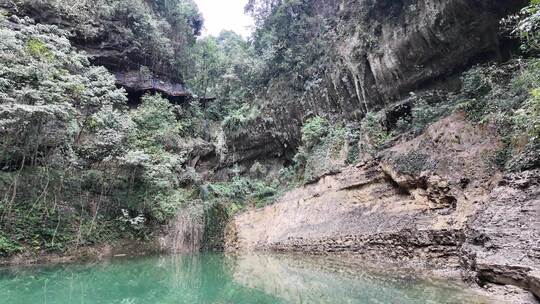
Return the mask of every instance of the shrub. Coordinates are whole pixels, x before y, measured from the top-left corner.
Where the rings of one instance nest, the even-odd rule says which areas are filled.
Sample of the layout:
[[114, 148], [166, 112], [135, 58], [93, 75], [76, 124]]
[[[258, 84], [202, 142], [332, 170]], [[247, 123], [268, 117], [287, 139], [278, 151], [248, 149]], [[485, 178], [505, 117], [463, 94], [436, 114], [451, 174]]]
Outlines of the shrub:
[[351, 132], [349, 128], [342, 126], [331, 126], [326, 119], [317, 116], [308, 120], [302, 129], [302, 143], [293, 159], [294, 163], [294, 168], [298, 177], [292, 179], [291, 183], [294, 184], [294, 180], [298, 179], [304, 183], [309, 183], [315, 181], [322, 176], [328, 174], [336, 172], [346, 165], [350, 154], [344, 154], [349, 151], [345, 147], [350, 143]]
[[[196, 4], [191, 0], [158, 0], [154, 1], [134, 0], [80, 0], [76, 1], [64, 0], [17, 0], [17, 5], [21, 11], [46, 11], [50, 14], [60, 16], [65, 20], [59, 26], [68, 26], [67, 30], [90, 40], [100, 37], [106, 37], [111, 40], [120, 39], [134, 52], [139, 52], [136, 56], [144, 58], [143, 62], [148, 62], [161, 71], [167, 73], [171, 77], [179, 78], [185, 68], [190, 64], [183, 59], [189, 56], [188, 50], [195, 42], [202, 27], [202, 17], [198, 11]], [[43, 54], [41, 46], [32, 42], [32, 49], [37, 51], [36, 54]], [[103, 32], [105, 28], [108, 32]]]
[[[464, 111], [469, 119], [475, 123], [490, 123], [496, 126], [505, 143], [505, 148], [494, 157], [493, 162], [500, 168], [504, 168], [508, 161], [514, 157], [523, 158], [515, 153], [521, 151], [532, 154], [531, 151], [524, 151], [525, 147], [537, 147], [534, 143], [538, 141], [539, 135], [539, 115], [538, 89], [540, 85], [540, 60], [536, 59], [520, 60], [515, 60], [503, 65], [496, 65], [478, 66], [465, 73], [464, 80], [465, 85], [460, 96], [463, 101], [458, 107]], [[513, 160], [511, 166], [520, 167]], [[475, 90], [479, 87], [486, 87], [482, 90]]]
[[414, 176], [418, 175], [423, 171], [435, 168], [435, 166], [428, 155], [421, 153], [417, 151], [412, 151], [407, 154], [400, 155], [394, 160], [395, 166], [398, 171], [403, 174]]
[[8, 256], [21, 252], [24, 248], [17, 243], [0, 234], [0, 256]]
[[[144, 238], [151, 232], [150, 228], [165, 223], [182, 209], [190, 198], [180, 187], [180, 178], [186, 170], [184, 165], [188, 152], [182, 144], [176, 110], [169, 101], [156, 95], [144, 96], [142, 106], [128, 114], [125, 90], [116, 88], [115, 79], [104, 67], [91, 67], [86, 56], [71, 47], [66, 33], [53, 26], [35, 24], [28, 19], [19, 19], [17, 27], [3, 26], [0, 30], [0, 134], [3, 140], [0, 146], [0, 191], [8, 195], [0, 197], [0, 230], [7, 236], [0, 239], [0, 255], [10, 255], [22, 249], [34, 251], [63, 251], [75, 246], [88, 245], [120, 238]], [[194, 106], [188, 114], [197, 119], [202, 119]]]
[[383, 112], [368, 112], [361, 122], [360, 133], [361, 131], [362, 136], [374, 150], [374, 151], [368, 151], [372, 153], [380, 149], [386, 142], [392, 138], [392, 134], [386, 130], [386, 129], [383, 125]]
[[419, 134], [430, 124], [447, 115], [449, 115], [454, 111], [455, 107], [455, 103], [452, 96], [448, 97], [448, 96], [445, 97], [440, 101], [434, 104], [430, 104], [425, 97], [420, 97], [413, 94], [413, 99], [412, 120], [410, 123], [410, 127], [415, 134]]
[[540, 52], [540, 2], [537, 0], [531, 0], [529, 5], [522, 9], [519, 13], [502, 20], [502, 25], [510, 32], [511, 36], [518, 38], [522, 41], [521, 49], [526, 52]]
[[245, 105], [237, 110], [232, 111], [229, 115], [225, 117], [222, 123], [223, 128], [231, 135], [240, 135], [244, 130], [243, 130], [249, 123], [254, 121], [261, 116], [260, 110], [256, 107], [250, 107], [249, 105]]
[[206, 184], [202, 190], [202, 198], [207, 201], [220, 202], [224, 203], [231, 208], [228, 209], [238, 211], [248, 206], [255, 207], [261, 207], [273, 201], [277, 193], [276, 188], [268, 182], [236, 176], [229, 182], [216, 183]]
[[26, 46], [29, 54], [39, 59], [43, 58], [45, 59], [52, 60], [54, 57], [54, 55], [45, 43], [36, 38], [32, 38], [27, 42]]
[[305, 148], [309, 150], [322, 141], [322, 140], [328, 133], [329, 123], [326, 119], [319, 116], [315, 116], [315, 117], [308, 119], [303, 126], [301, 132], [302, 138], [302, 142]]
[[540, 140], [540, 88], [532, 91], [531, 96], [525, 103], [523, 107], [515, 112], [513, 119], [517, 129], [526, 132], [529, 138], [529, 141], [534, 142]]

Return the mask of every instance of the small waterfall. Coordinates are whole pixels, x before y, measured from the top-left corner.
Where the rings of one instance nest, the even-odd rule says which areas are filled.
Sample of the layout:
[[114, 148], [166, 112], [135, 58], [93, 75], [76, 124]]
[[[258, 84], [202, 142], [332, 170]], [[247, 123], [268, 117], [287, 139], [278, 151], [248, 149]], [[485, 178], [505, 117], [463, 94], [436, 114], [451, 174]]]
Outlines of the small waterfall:
[[168, 234], [163, 238], [162, 247], [171, 253], [196, 253], [201, 249], [204, 230], [204, 224], [202, 207], [198, 207], [193, 206], [182, 210], [178, 216], [175, 219], [171, 221], [168, 227]]

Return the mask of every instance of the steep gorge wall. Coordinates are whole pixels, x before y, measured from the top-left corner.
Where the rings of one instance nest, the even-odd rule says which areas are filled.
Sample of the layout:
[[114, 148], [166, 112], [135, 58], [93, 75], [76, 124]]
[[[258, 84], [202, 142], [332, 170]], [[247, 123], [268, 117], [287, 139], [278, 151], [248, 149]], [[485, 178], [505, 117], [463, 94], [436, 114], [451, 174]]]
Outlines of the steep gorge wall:
[[[499, 20], [523, 6], [526, 1], [519, 0], [503, 1], [481, 0], [345, 0], [330, 1], [311, 1], [309, 5], [313, 12], [310, 18], [318, 18], [325, 26], [314, 28], [313, 39], [319, 39], [327, 46], [322, 57], [306, 69], [309, 75], [296, 78], [291, 75], [280, 75], [271, 80], [261, 98], [266, 101], [259, 119], [251, 121], [249, 128], [258, 132], [247, 132], [241, 136], [227, 134], [228, 144], [231, 148], [230, 159], [237, 161], [247, 161], [269, 155], [277, 157], [288, 156], [300, 142], [300, 127], [306, 118], [315, 115], [325, 115], [341, 120], [359, 120], [366, 112], [381, 109], [405, 98], [409, 92], [433, 88], [454, 91], [460, 84], [455, 81], [455, 75], [472, 64], [505, 57], [506, 42], [499, 32]], [[257, 153], [244, 153], [244, 151], [257, 151]]]
[[320, 254], [334, 253], [358, 256], [371, 262], [440, 269], [466, 269], [477, 275], [480, 281], [517, 285], [530, 290], [539, 295], [537, 270], [540, 264], [538, 241], [540, 235], [538, 189], [540, 174], [536, 170], [503, 176], [488, 160], [494, 155], [501, 145], [499, 137], [491, 128], [473, 126], [460, 114], [455, 114], [434, 124], [421, 136], [412, 140], [404, 140], [382, 153], [380, 159], [361, 165], [344, 169], [341, 173], [324, 177], [319, 182], [289, 191], [274, 205], [240, 214], [228, 225], [226, 248], [231, 251], [253, 251], [258, 250], [306, 252]]
[[[464, 239], [464, 229], [467, 220], [477, 209], [479, 200], [489, 192], [489, 182], [492, 176], [482, 160], [485, 156], [495, 152], [499, 144], [498, 137], [491, 132], [478, 130], [464, 121], [462, 116], [456, 114], [435, 124], [422, 136], [412, 141], [406, 141], [385, 152], [382, 159], [347, 168], [338, 174], [322, 177], [319, 182], [287, 192], [275, 205], [241, 214], [231, 224], [228, 248], [251, 249], [299, 250], [316, 252], [341, 251], [352, 251], [376, 257], [382, 252], [387, 252], [395, 239], [397, 246], [410, 245], [411, 250], [430, 250], [428, 245], [434, 242], [453, 249], [453, 255], [457, 256], [456, 249]], [[396, 252], [396, 258], [416, 256], [412, 252], [405, 254], [405, 247], [403, 252]], [[444, 259], [452, 251], [442, 250]], [[447, 263], [446, 259], [439, 261], [433, 261]]]

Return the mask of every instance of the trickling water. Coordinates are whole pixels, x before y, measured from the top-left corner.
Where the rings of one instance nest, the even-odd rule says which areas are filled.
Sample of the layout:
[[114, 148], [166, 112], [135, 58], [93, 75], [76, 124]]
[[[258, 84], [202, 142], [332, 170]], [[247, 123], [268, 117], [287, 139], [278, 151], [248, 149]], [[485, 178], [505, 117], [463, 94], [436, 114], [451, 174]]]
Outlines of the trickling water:
[[174, 222], [172, 226], [171, 233], [171, 253], [192, 253], [196, 252], [200, 250], [203, 233], [203, 225], [200, 219], [187, 215], [180, 215]]
[[496, 303], [492, 300], [479, 297], [459, 284], [446, 281], [420, 279], [412, 274], [400, 275], [376, 274], [357, 265], [348, 264], [338, 259], [330, 260], [326, 258], [265, 255], [251, 255], [228, 257], [217, 254], [202, 254], [198, 255], [150, 257], [140, 258], [116, 259], [99, 264], [54, 266], [0, 269], [0, 303], [19, 304], [70, 304], [74, 303], [97, 304], [228, 304], [321, 303], [355, 303], [359, 304], [386, 303], [414, 304], [419, 303], [441, 304], [460, 303]]

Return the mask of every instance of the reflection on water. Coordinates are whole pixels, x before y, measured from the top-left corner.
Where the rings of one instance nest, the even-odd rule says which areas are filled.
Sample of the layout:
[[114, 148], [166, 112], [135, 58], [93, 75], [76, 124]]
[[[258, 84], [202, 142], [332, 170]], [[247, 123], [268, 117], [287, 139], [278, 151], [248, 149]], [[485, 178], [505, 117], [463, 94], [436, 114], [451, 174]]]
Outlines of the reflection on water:
[[479, 296], [470, 291], [466, 291], [463, 285], [456, 282], [422, 279], [418, 276], [406, 272], [398, 273], [391, 271], [385, 273], [379, 270], [368, 269], [351, 261], [345, 261], [339, 258], [323, 257], [261, 255], [259, 256], [239, 256], [236, 262], [237, 267], [234, 276], [235, 281], [247, 287], [258, 289], [282, 299], [287, 303], [400, 303], [404, 304], [413, 303], [494, 303], [493, 301]]
[[0, 303], [20, 304], [37, 303], [83, 303], [87, 304], [106, 303], [133, 304], [176, 303], [232, 303], [239, 304], [250, 303], [353, 303], [493, 303], [466, 292], [459, 286], [444, 282], [434, 282], [416, 279], [412, 276], [400, 277], [373, 274], [364, 270], [359, 266], [333, 259], [324, 258], [265, 255], [256, 255], [232, 257], [210, 254], [194, 256], [153, 257], [115, 260], [100, 264], [35, 267], [31, 268], [12, 268], [0, 270]]

